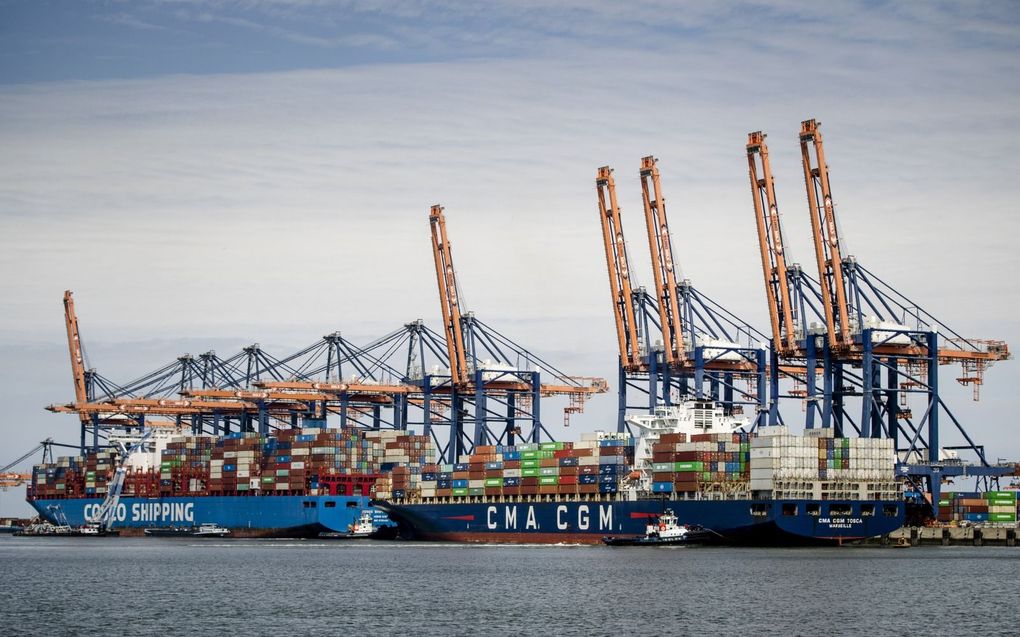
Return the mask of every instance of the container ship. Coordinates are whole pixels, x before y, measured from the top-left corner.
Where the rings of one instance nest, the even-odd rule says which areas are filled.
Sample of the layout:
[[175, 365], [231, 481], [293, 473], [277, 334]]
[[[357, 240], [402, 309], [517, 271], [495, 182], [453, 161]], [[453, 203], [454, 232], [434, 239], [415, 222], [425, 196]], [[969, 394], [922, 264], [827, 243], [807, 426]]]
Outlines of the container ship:
[[391, 475], [378, 482], [375, 504], [400, 526], [402, 534], [416, 539], [479, 542], [564, 543], [600, 543], [605, 536], [643, 536], [648, 522], [670, 508], [683, 524], [704, 527], [709, 542], [737, 545], [801, 545], [836, 544], [887, 534], [903, 525], [906, 507], [893, 473], [894, 455], [891, 439], [835, 438], [831, 429], [807, 430], [804, 435], [792, 435], [785, 426], [772, 426], [745, 434], [746, 420], [727, 415], [712, 402], [690, 401], [628, 419], [632, 433], [594, 433], [575, 443], [551, 442], [510, 447], [481, 446], [455, 464], [425, 466], [418, 480]]
[[[96, 520], [120, 460], [126, 470], [121, 495], [115, 511], [114, 525], [121, 535], [142, 535], [146, 528], [215, 524], [230, 530], [231, 537], [315, 537], [322, 533], [345, 533], [370, 506], [371, 492], [377, 480], [391, 470], [420, 472], [422, 466], [435, 461], [434, 450], [426, 437], [395, 431], [311, 428], [282, 430], [270, 436], [250, 432], [229, 434], [221, 437], [182, 435], [175, 431], [157, 431], [147, 439], [141, 450], [123, 459], [111, 449], [92, 451], [82, 456], [57, 458], [56, 462], [35, 466], [26, 499], [44, 519], [54, 524], [78, 527]], [[374, 511], [376, 526], [393, 525], [382, 512]], [[122, 433], [125, 442], [137, 442], [140, 437]]]

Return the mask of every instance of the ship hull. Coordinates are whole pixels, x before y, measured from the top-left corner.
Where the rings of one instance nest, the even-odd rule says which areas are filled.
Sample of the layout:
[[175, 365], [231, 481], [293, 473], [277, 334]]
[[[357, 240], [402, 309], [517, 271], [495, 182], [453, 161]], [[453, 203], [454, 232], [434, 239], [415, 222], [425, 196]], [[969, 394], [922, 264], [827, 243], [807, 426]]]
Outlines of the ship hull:
[[[313, 538], [324, 532], [346, 532], [351, 524], [357, 522], [362, 510], [369, 507], [369, 498], [359, 496], [203, 496], [154, 498], [122, 497], [118, 505], [114, 527], [123, 536], [143, 535], [145, 528], [214, 523], [230, 530], [230, 537]], [[42, 517], [55, 524], [61, 523], [61, 513], [69, 525], [76, 527], [91, 521], [103, 501], [93, 498], [76, 499], [36, 499], [28, 501]], [[388, 523], [384, 515], [377, 512], [378, 524]]]
[[604, 536], [643, 537], [648, 522], [669, 507], [678, 517], [679, 523], [702, 527], [708, 531], [705, 542], [729, 545], [778, 546], [833, 545], [884, 535], [902, 526], [904, 519], [904, 503], [885, 501], [824, 501], [797, 500], [769, 501], [733, 500], [667, 500], [649, 499], [629, 501], [480, 502], [472, 503], [408, 504], [374, 503], [398, 524], [404, 536], [423, 540], [510, 543], [573, 543], [600, 544]]

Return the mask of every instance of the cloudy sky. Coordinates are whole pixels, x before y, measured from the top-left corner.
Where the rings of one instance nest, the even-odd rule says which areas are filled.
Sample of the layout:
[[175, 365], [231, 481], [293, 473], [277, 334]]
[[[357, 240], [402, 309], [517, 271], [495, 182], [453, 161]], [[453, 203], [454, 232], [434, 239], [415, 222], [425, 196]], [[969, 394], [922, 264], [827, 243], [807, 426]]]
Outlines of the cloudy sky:
[[[763, 329], [767, 323], [744, 150], [747, 131], [768, 132], [781, 210], [794, 259], [811, 263], [806, 208], [796, 136], [802, 118], [822, 121], [834, 192], [846, 243], [860, 261], [965, 335], [1020, 343], [1018, 144], [1020, 137], [1020, 14], [1013, 3], [758, 2], [712, 3], [517, 2], [473, 4], [441, 1], [0, 1], [0, 394], [7, 411], [0, 424], [0, 464], [47, 436], [75, 440], [76, 417], [47, 414], [41, 406], [73, 398], [63, 330], [61, 292], [74, 289], [90, 363], [115, 381], [131, 379], [187, 351], [229, 353], [255, 340], [277, 354], [292, 351], [335, 329], [361, 343], [419, 317], [439, 326], [426, 214], [431, 203], [444, 204], [466, 305], [487, 322], [574, 373], [614, 377], [614, 341], [593, 179], [598, 165], [614, 166], [637, 279], [650, 283], [637, 177], [640, 157], [658, 156], [679, 262], [698, 287]], [[993, 456], [1020, 457], [1015, 431], [1017, 363], [1007, 361], [990, 370], [980, 404], [949, 380], [946, 392], [954, 409]], [[614, 398], [606, 395], [574, 421], [580, 430], [612, 426]], [[0, 512], [16, 507], [17, 498], [2, 497]]]

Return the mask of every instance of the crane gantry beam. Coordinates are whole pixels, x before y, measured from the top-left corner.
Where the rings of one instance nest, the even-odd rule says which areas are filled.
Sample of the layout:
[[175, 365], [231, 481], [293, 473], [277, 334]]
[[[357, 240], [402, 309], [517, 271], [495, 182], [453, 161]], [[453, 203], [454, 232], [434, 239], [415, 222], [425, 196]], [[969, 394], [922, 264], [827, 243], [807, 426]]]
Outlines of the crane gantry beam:
[[618, 340], [619, 355], [622, 367], [630, 372], [645, 369], [637, 328], [630, 271], [612, 169], [606, 166], [597, 169], [596, 183], [601, 224]]
[[682, 319], [677, 290], [677, 280], [671, 240], [661, 188], [660, 176], [655, 157], [647, 156], [641, 159], [640, 174], [643, 203], [657, 299], [658, 303], [663, 341], [663, 358], [667, 366], [674, 368], [685, 366], [687, 356], [684, 344]]

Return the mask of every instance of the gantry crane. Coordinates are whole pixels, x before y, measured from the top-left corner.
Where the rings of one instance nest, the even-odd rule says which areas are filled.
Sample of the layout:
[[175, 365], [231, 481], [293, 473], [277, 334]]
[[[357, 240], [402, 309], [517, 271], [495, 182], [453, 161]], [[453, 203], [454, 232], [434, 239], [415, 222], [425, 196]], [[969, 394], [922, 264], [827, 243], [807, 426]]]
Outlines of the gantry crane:
[[687, 363], [682, 321], [671, 239], [665, 212], [665, 200], [661, 193], [660, 176], [656, 161], [652, 156], [642, 158], [640, 172], [643, 205], [646, 221], [647, 233], [663, 342], [662, 354], [666, 366], [670, 368], [681, 368]]
[[[892, 437], [901, 458], [900, 473], [927, 481], [929, 491], [937, 501], [941, 475], [965, 475], [994, 478], [1005, 473], [1001, 467], [993, 467], [940, 397], [938, 365], [962, 361], [966, 373], [960, 382], [979, 386], [983, 370], [994, 362], [1011, 358], [1005, 342], [964, 338], [863, 267], [856, 258], [848, 254], [840, 233], [819, 122], [805, 119], [798, 134], [817, 271], [817, 281], [790, 262], [781, 225], [764, 134], [755, 131], [748, 136], [747, 153], [775, 355], [773, 366], [804, 364], [805, 398], [808, 405], [805, 427], [833, 427], [838, 436], [849, 435], [851, 428], [862, 437]], [[940, 446], [940, 414], [947, 415], [967, 444], [952, 447]], [[973, 451], [978, 464], [943, 466], [944, 452]], [[861, 396], [860, 418], [855, 420], [846, 403], [848, 397]], [[915, 420], [909, 397], [924, 397], [920, 418]], [[773, 399], [778, 397], [778, 374], [773, 370]], [[820, 392], [815, 379], [820, 373], [823, 382]], [[820, 322], [820, 328], [813, 328], [813, 318]]]
[[[678, 276], [657, 161], [653, 156], [642, 157], [639, 173], [649, 248], [654, 278], [654, 293], [633, 287], [613, 172], [608, 166], [600, 167], [596, 174], [596, 188], [619, 347], [618, 431], [626, 431], [626, 413], [629, 406], [626, 391], [630, 387], [645, 393], [648, 397], [647, 410], [691, 398], [720, 402], [729, 413], [741, 412], [744, 405], [752, 405], [756, 412], [754, 427], [764, 418], [766, 351], [759, 344], [767, 340], [765, 336], [696, 289], [689, 281]], [[662, 335], [662, 346], [649, 346], [653, 332]], [[747, 387], [738, 386], [737, 379], [747, 381]]]
[[[567, 396], [571, 402], [564, 410], [564, 423], [569, 424], [569, 415], [581, 411], [588, 397], [608, 390], [608, 383], [602, 378], [568, 376], [500, 334], [461, 307], [459, 290], [442, 205], [433, 205], [429, 212], [433, 252], [449, 367], [448, 377], [443, 379], [440, 374], [425, 375], [422, 382], [426, 403], [434, 395], [448, 395], [450, 407], [448, 447], [440, 452], [453, 463], [463, 452], [476, 446], [496, 443], [513, 444], [516, 439], [539, 442], [543, 431], [549, 435], [540, 417], [541, 398], [551, 396]], [[473, 414], [474, 432], [469, 439], [465, 434], [465, 424]], [[542, 372], [551, 375], [556, 383], [542, 383]], [[500, 424], [502, 430], [497, 433], [490, 429], [489, 422]], [[426, 419], [433, 420], [432, 414], [426, 413]], [[524, 427], [531, 427], [526, 434]]]
[[612, 170], [607, 165], [597, 169], [596, 185], [613, 308], [618, 341], [620, 368], [625, 371], [635, 372], [644, 369], [647, 343], [643, 343], [638, 328], [629, 264]]

